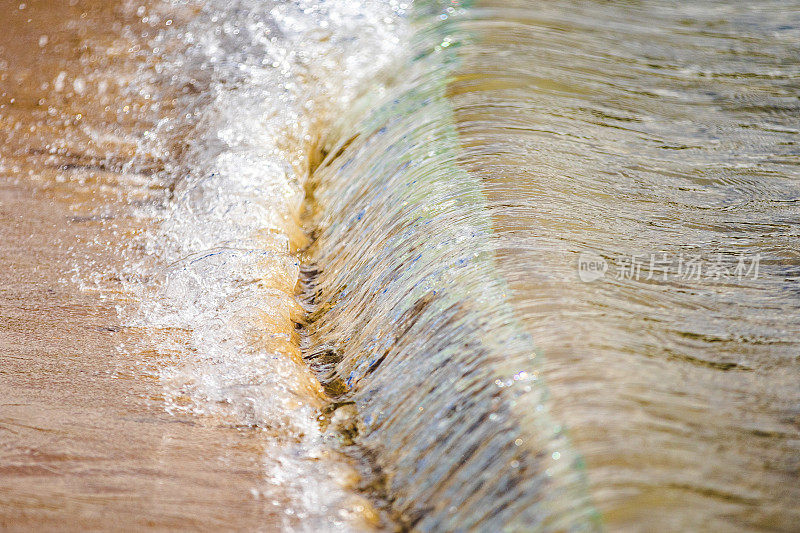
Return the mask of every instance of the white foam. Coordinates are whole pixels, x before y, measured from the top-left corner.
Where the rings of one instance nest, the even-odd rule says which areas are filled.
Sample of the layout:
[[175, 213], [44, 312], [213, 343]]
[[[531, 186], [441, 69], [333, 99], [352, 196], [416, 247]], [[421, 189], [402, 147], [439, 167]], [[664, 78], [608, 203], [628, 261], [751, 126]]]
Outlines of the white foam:
[[[197, 5], [198, 10], [187, 25], [173, 24], [158, 37], [152, 48], [164, 51], [142, 75], [141, 83], [153, 87], [164, 116], [139, 149], [142, 157], [161, 159], [166, 168], [165, 181], [175, 181], [174, 195], [165, 207], [146, 213], [158, 224], [147, 240], [148, 254], [156, 259], [152, 272], [156, 284], [141, 288], [140, 322], [152, 330], [177, 329], [185, 334], [160, 346], [175, 361], [161, 372], [170, 409], [182, 410], [234, 424], [264, 429], [270, 452], [265, 461], [265, 483], [252, 493], [269, 501], [294, 501], [283, 526], [292, 529], [331, 529], [353, 523], [348, 517], [358, 505], [338, 478], [350, 475], [327, 447], [315, 416], [324, 399], [321, 389], [298, 355], [293, 321], [302, 313], [294, 293], [300, 268], [292, 250], [303, 242], [299, 221], [311, 154], [319, 130], [344, 111], [361, 89], [399, 55], [405, 33], [404, 11], [398, 3], [360, 0], [270, 2], [213, 0]], [[168, 13], [170, 5], [152, 13]]]

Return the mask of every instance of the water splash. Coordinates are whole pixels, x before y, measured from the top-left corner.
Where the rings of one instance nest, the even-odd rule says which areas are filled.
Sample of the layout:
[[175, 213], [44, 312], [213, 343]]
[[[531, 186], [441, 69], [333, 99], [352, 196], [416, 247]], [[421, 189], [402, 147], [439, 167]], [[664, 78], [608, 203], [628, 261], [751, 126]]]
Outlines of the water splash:
[[321, 387], [301, 359], [295, 326], [304, 312], [294, 297], [300, 268], [293, 253], [306, 241], [299, 222], [306, 181], [318, 132], [348, 103], [363, 84], [392, 61], [402, 33], [403, 10], [391, 3], [360, 1], [266, 3], [246, 1], [181, 4], [184, 22], [170, 15], [169, 5], [153, 10], [148, 16], [161, 18], [167, 27], [151, 45], [157, 52], [139, 83], [155, 88], [161, 118], [139, 150], [139, 160], [160, 161], [169, 195], [164, 205], [144, 213], [159, 224], [146, 241], [153, 264], [139, 267], [150, 270], [154, 284], [142, 290], [141, 323], [166, 335], [169, 341], [161, 341], [161, 352], [172, 359], [161, 371], [170, 409], [187, 411], [234, 426], [263, 430], [269, 450], [265, 457], [265, 485], [253, 488], [258, 496], [281, 511], [286, 529], [301, 530], [365, 527], [376, 518], [368, 503], [347, 487], [357, 475], [351, 464], [329, 447], [317, 419], [319, 410], [326, 402]]

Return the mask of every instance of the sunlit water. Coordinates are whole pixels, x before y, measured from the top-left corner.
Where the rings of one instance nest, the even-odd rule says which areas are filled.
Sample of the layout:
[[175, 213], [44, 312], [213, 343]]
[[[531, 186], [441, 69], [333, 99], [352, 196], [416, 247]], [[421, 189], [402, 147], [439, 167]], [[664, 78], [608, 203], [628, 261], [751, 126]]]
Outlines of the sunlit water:
[[[381, 104], [364, 113], [357, 128], [345, 123], [328, 146], [335, 156], [316, 173], [319, 238], [311, 252], [317, 274], [319, 321], [312, 336], [330, 362], [323, 373], [357, 402], [364, 417], [362, 444], [376, 454], [405, 519], [421, 529], [540, 525], [557, 527], [599, 524], [614, 529], [722, 530], [730, 527], [791, 530], [797, 521], [799, 412], [798, 311], [798, 89], [800, 30], [797, 5], [728, 3], [693, 6], [663, 2], [628, 3], [498, 2], [433, 9], [420, 22], [408, 75]], [[579, 277], [579, 258], [606, 264], [604, 278]], [[567, 427], [568, 440], [556, 440], [552, 428]], [[516, 319], [531, 338], [518, 337]], [[531, 341], [542, 354], [531, 361]]]
[[[94, 243], [70, 247], [71, 274], [60, 281], [90, 300], [98, 290], [125, 332], [114, 360], [148, 404], [194, 430], [170, 430], [161, 419], [138, 440], [111, 453], [126, 457], [116, 475], [131, 502], [152, 501], [142, 469], [159, 434], [164, 435], [153, 476], [173, 465], [186, 473], [172, 482], [173, 508], [150, 504], [156, 528], [194, 523], [203, 512], [235, 528], [472, 530], [792, 530], [800, 517], [800, 384], [798, 283], [800, 6], [792, 3], [540, 2], [216, 1], [67, 9], [64, 24], [102, 52], [80, 60], [63, 51], [41, 67], [20, 48], [12, 53], [29, 73], [4, 72], [6, 144], [0, 169], [18, 187], [38, 186], [98, 225]], [[6, 508], [23, 510], [33, 483], [19, 468], [52, 467], [21, 434], [6, 432], [14, 483]], [[74, 516], [99, 503], [63, 490], [55, 507], [28, 503], [32, 524]], [[96, 416], [95, 440], [120, 442], [121, 424], [144, 408], [130, 402]], [[58, 398], [40, 394], [38, 404], [19, 403], [27, 378], [12, 377], [13, 424]], [[103, 404], [124, 391], [86, 386], [76, 393]], [[80, 19], [126, 21], [100, 29], [81, 30]], [[33, 45], [48, 47], [41, 21], [36, 32], [20, 30]], [[198, 488], [187, 490], [203, 462], [215, 467]], [[120, 521], [134, 525], [128, 508], [110, 507]], [[103, 370], [97, 359], [85, 355], [79, 368]], [[195, 455], [205, 435], [210, 446], [199, 465]], [[50, 449], [69, 457], [76, 449], [56, 443]], [[83, 417], [76, 406], [59, 418]], [[85, 423], [64, 434], [83, 436]], [[34, 362], [15, 375], [34, 375]], [[18, 77], [31, 87], [9, 88]], [[234, 500], [250, 502], [231, 513]], [[15, 525], [9, 511], [0, 525]]]
[[[288, 490], [276, 489], [268, 474], [278, 458], [270, 454], [271, 439], [266, 428], [241, 427], [219, 418], [167, 412], [161, 373], [171, 364], [168, 354], [155, 350], [150, 338], [179, 339], [185, 332], [136, 327], [127, 309], [138, 304], [126, 285], [149, 282], [149, 270], [132, 268], [139, 263], [150, 221], [137, 215], [137, 207], [161, 203], [167, 190], [155, 164], [131, 164], [143, 133], [154, 126], [148, 118], [153, 93], [136, 81], [151, 52], [143, 53], [170, 18], [112, 1], [33, 2], [0, 2], [0, 216], [0, 529], [7, 531], [231, 529], [246, 530], [275, 529], [292, 517], [285, 513], [303, 509], [305, 502]], [[181, 9], [167, 11], [178, 21]], [[333, 511], [334, 520], [347, 520]]]
[[[184, 331], [187, 335], [157, 345], [166, 353], [176, 350], [183, 354], [159, 373], [166, 387], [168, 410], [221, 418], [237, 426], [265, 429], [268, 434], [267, 488], [259, 489], [277, 512], [285, 512], [284, 528], [307, 530], [364, 527], [379, 516], [351, 486], [358, 478], [360, 464], [335, 452], [337, 437], [321, 423], [328, 398], [302, 358], [296, 324], [302, 322], [304, 311], [296, 296], [300, 265], [295, 253], [308, 242], [300, 221], [317, 136], [350, 101], [363, 82], [393, 59], [402, 31], [395, 27], [399, 9], [384, 3], [343, 1], [323, 4], [250, 1], [189, 4], [196, 9], [189, 21], [162, 32], [152, 45], [158, 52], [141, 76], [158, 102], [169, 101], [169, 109], [157, 109], [158, 122], [141, 144], [133, 166], [154, 160], [164, 165], [159, 177], [170, 188], [166, 201], [141, 211], [159, 224], [147, 237], [147, 254], [155, 260], [132, 268], [151, 272], [155, 283], [141, 288], [137, 324]], [[285, 495], [294, 501], [287, 508]]]

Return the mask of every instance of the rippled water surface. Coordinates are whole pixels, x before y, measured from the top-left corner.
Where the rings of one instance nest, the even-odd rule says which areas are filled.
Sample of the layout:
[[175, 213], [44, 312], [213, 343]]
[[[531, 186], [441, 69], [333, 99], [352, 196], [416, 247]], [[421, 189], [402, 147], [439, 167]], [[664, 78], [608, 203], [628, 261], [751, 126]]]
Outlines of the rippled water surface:
[[[449, 87], [464, 151], [461, 163], [486, 183], [499, 245], [501, 269], [511, 285], [518, 313], [548, 361], [543, 370], [551, 389], [553, 410], [562, 418], [586, 461], [593, 499], [609, 528], [657, 523], [669, 528], [717, 530], [738, 527], [791, 529], [796, 527], [800, 460], [800, 322], [798, 232], [800, 192], [800, 60], [800, 5], [789, 3], [712, 2], [695, 5], [668, 2], [584, 3], [547, 2], [535, 8], [505, 3], [476, 11], [464, 25], [480, 42], [464, 53], [464, 62]], [[605, 278], [588, 284], [576, 280], [577, 253], [599, 253], [610, 266]], [[759, 261], [759, 273], [736, 271], [741, 259], [749, 271]]]
[[[321, 288], [328, 310], [321, 341], [345, 334], [335, 374], [367, 408], [367, 442], [384, 451], [398, 487], [400, 502], [424, 530], [449, 513], [454, 524], [512, 524], [524, 514], [501, 514], [520, 505], [528, 510], [549, 502], [517, 524], [561, 519], [573, 525], [598, 522], [611, 529], [723, 530], [730, 527], [791, 530], [797, 519], [799, 450], [798, 273], [798, 88], [800, 28], [796, 4], [625, 2], [480, 2], [470, 6], [433, 7], [419, 25], [412, 73], [358, 129], [346, 131], [351, 145], [319, 174]], [[585, 465], [586, 486], [568, 480], [580, 467], [541, 467], [549, 476], [540, 485], [519, 485], [504, 476], [505, 468], [523, 468], [513, 450], [493, 446], [493, 438], [529, 440], [528, 429], [536, 426], [538, 458], [577, 455]], [[505, 298], [545, 361], [529, 361], [526, 344], [511, 333]], [[536, 384], [505, 397], [505, 382], [520, 390], [519, 373], [546, 381], [550, 399], [540, 403]], [[584, 283], [579, 276], [579, 257], [605, 263], [605, 277]], [[540, 425], [565, 424], [571, 442], [554, 443]], [[491, 493], [476, 509], [455, 503]], [[522, 475], [529, 482], [537, 476], [527, 464]], [[495, 376], [500, 390], [484, 390]], [[466, 496], [448, 487], [454, 478]], [[431, 454], [445, 463], [426, 463]]]
[[0, 422], [0, 527], [204, 528], [288, 530], [663, 531], [794, 530], [800, 517], [800, 224], [800, 5], [795, 2], [599, 2], [303, 0], [282, 2], [209, 0], [196, 2], [3, 4], [10, 31], [0, 42], [1, 203], [2, 291]]

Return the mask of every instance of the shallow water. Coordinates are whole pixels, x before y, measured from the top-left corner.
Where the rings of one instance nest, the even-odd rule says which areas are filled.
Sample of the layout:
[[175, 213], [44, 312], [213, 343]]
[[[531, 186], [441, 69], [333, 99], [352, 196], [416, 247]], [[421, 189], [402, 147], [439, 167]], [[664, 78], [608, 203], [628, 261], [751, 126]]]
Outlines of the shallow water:
[[[800, 304], [796, 287], [800, 268], [797, 246], [800, 185], [798, 138], [799, 13], [797, 4], [712, 3], [700, 9], [658, 1], [634, 5], [550, 3], [523, 13], [507, 5], [474, 16], [491, 24], [485, 44], [470, 54], [450, 88], [465, 150], [462, 163], [488, 184], [501, 251], [501, 270], [510, 282], [520, 315], [548, 361], [544, 368], [553, 397], [552, 403], [586, 462], [593, 499], [609, 528], [639, 528], [652, 521], [673, 529], [793, 528], [797, 518], [798, 441]], [[577, 254], [589, 252], [604, 256], [610, 268], [604, 279], [587, 284], [576, 279]], [[758, 274], [735, 271], [742, 258], [748, 270], [759, 261]], [[696, 257], [699, 271], [690, 272], [686, 265]], [[642, 274], [630, 269], [636, 253]]]
[[[551, 389], [553, 410], [563, 420], [585, 460], [593, 500], [609, 528], [638, 528], [654, 522], [671, 529], [775, 528], [789, 531], [797, 521], [798, 479], [800, 305], [797, 289], [800, 260], [797, 249], [800, 184], [798, 76], [800, 71], [799, 4], [711, 3], [700, 8], [665, 2], [643, 2], [635, 5], [548, 3], [534, 10], [505, 3], [471, 14], [470, 31], [480, 28], [480, 46], [464, 53], [464, 63], [449, 88], [465, 150], [460, 162], [486, 183], [500, 245], [501, 265], [521, 317], [548, 361], [543, 370]], [[598, 253], [610, 267], [604, 278], [585, 284], [575, 276], [580, 253]]]
[[2, 467], [12, 481], [0, 493], [2, 527], [108, 527], [276, 529], [559, 530], [792, 530], [797, 519], [800, 424], [798, 276], [798, 99], [800, 6], [785, 3], [555, 2], [276, 2], [209, 2], [3, 6], [14, 29], [2, 42], [3, 242], [13, 275], [4, 278], [2, 345], [12, 356], [3, 363]]
[[[317, 174], [320, 236], [313, 253], [323, 314], [317, 335], [327, 357], [342, 358], [328, 379], [344, 381], [345, 395], [363, 406], [366, 446], [374, 449], [400, 497], [394, 503], [420, 528], [584, 524], [595, 516], [608, 529], [720, 530], [730, 528], [791, 530], [797, 518], [798, 440], [798, 254], [798, 33], [797, 6], [724, 3], [697, 7], [667, 3], [545, 3], [481, 2], [462, 9], [457, 4], [420, 20], [410, 75], [356, 128], [342, 127], [349, 146]], [[536, 469], [524, 464], [523, 483], [507, 480], [505, 471], [522, 468], [517, 450], [493, 442], [528, 441], [531, 424], [538, 439], [526, 452], [573, 459], [573, 469], [539, 466], [553, 477], [536, 485]], [[531, 361], [514, 331], [507, 301], [545, 361]], [[601, 261], [608, 270], [601, 279], [582, 281], [578, 259]], [[520, 372], [547, 382], [548, 400], [535, 384], [504, 398], [505, 387], [520, 388]], [[569, 441], [551, 442], [545, 426], [568, 427]], [[584, 463], [586, 486], [573, 479]]]

